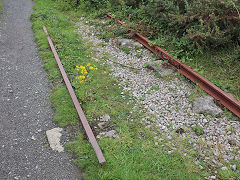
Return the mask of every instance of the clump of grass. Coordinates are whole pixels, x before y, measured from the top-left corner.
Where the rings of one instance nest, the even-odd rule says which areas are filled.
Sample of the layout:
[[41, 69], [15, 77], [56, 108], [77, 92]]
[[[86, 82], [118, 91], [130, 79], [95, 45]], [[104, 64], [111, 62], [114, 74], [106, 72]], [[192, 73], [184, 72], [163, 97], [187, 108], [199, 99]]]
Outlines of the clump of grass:
[[200, 126], [196, 125], [192, 127], [192, 129], [196, 134], [198, 136], [203, 135], [205, 132], [203, 128]]
[[54, 90], [53, 88], [53, 93], [51, 97], [51, 101], [55, 111], [54, 120], [54, 122], [58, 124], [59, 126], [64, 127], [68, 125], [74, 125], [78, 123], [79, 122], [79, 118], [73, 103], [66, 87], [60, 84]]

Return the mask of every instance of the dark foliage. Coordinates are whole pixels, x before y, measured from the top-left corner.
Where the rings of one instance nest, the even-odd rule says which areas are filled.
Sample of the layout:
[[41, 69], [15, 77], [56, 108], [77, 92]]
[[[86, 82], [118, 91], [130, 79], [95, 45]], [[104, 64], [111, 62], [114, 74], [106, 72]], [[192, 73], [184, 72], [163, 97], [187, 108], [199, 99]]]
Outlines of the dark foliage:
[[208, 48], [223, 47], [235, 44], [240, 44], [240, 1], [234, 0], [161, 0], [58, 0], [66, 3], [67, 2], [75, 6], [82, 4], [85, 4], [87, 8], [96, 9], [102, 9], [110, 7], [116, 10], [117, 9], [125, 15], [128, 14], [127, 18], [131, 17], [131, 19], [139, 20], [154, 27], [153, 29], [160, 32], [169, 33], [177, 38], [188, 40], [187, 46], [192, 46], [200, 48]]

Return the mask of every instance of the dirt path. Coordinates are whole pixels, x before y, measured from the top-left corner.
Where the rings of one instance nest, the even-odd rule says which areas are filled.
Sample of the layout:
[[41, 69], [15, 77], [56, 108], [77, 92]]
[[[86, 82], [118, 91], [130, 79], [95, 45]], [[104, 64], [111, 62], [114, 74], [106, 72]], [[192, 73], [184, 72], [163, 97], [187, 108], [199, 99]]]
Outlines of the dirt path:
[[29, 19], [32, 9], [33, 4], [31, 0], [2, 0], [4, 12], [0, 25], [0, 179], [65, 179], [80, 179], [80, 173], [78, 169], [72, 165], [69, 158], [66, 153], [60, 153], [53, 151], [48, 147], [48, 143], [46, 139], [46, 131], [56, 126], [52, 123], [53, 115], [53, 111], [49, 99], [49, 87], [47, 75], [43, 68], [43, 64], [39, 58], [31, 27], [31, 22]]

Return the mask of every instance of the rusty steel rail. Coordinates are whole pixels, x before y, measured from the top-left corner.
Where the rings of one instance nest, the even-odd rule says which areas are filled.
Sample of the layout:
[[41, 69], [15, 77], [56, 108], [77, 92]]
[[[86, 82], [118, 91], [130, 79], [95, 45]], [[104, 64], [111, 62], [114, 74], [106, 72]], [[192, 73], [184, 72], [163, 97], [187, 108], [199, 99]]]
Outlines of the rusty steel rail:
[[[159, 47], [155, 45], [151, 46], [148, 39], [142, 35], [138, 33], [135, 33], [134, 38], [139, 42], [142, 44], [151, 51], [156, 54], [162, 59], [168, 61], [168, 63], [172, 65], [177, 68], [179, 72], [192, 81], [197, 84], [210, 95], [217, 100], [221, 102], [221, 104], [231, 111], [240, 118], [240, 102], [239, 102], [231, 96], [209, 81], [205, 78], [199, 74], [195, 72], [189, 67], [185, 64], [180, 61], [180, 60], [173, 58], [174, 57]], [[120, 21], [121, 20], [116, 20], [116, 22], [122, 25], [125, 24]], [[108, 18], [111, 19], [113, 18], [110, 14], [106, 13]]]
[[83, 126], [91, 144], [97, 156], [99, 163], [103, 163], [106, 162], [106, 161], [100, 148], [98, 144], [90, 126], [80, 105], [78, 100], [72, 87], [67, 75], [65, 71], [58, 55], [55, 48], [53, 43], [49, 35], [45, 26], [43, 26], [43, 29], [47, 36], [49, 44], [53, 53], [59, 68], [65, 83], [70, 94], [73, 102], [78, 114]]

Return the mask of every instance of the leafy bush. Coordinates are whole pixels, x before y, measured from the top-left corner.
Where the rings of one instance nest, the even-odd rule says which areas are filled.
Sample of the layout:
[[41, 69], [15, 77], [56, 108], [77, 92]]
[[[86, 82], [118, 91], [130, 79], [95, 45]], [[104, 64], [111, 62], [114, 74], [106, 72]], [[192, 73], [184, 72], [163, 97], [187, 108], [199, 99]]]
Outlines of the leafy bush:
[[[127, 18], [130, 20], [137, 20], [150, 25], [160, 33], [171, 34], [170, 37], [178, 38], [182, 41], [187, 42], [180, 48], [185, 49], [190, 49], [197, 46], [200, 50], [203, 47], [208, 47], [213, 48], [221, 46], [226, 46], [234, 44], [240, 44], [240, 1], [234, 0], [191, 0], [54, 0], [63, 3], [68, 3], [74, 6], [79, 5], [84, 5], [85, 8], [98, 9], [105, 9], [109, 12], [112, 8], [117, 15]], [[154, 36], [156, 33], [152, 33]]]
[[239, 15], [240, 2], [235, 0], [194, 0], [196, 1], [188, 0], [156, 0], [151, 3], [148, 3], [145, 8], [145, 15], [147, 20], [151, 19], [150, 23], [165, 31], [168, 31], [175, 34], [178, 38], [184, 37], [191, 41], [193, 45], [199, 47], [205, 46], [212, 47], [221, 46], [234, 43], [239, 43], [240, 39], [240, 13]]

